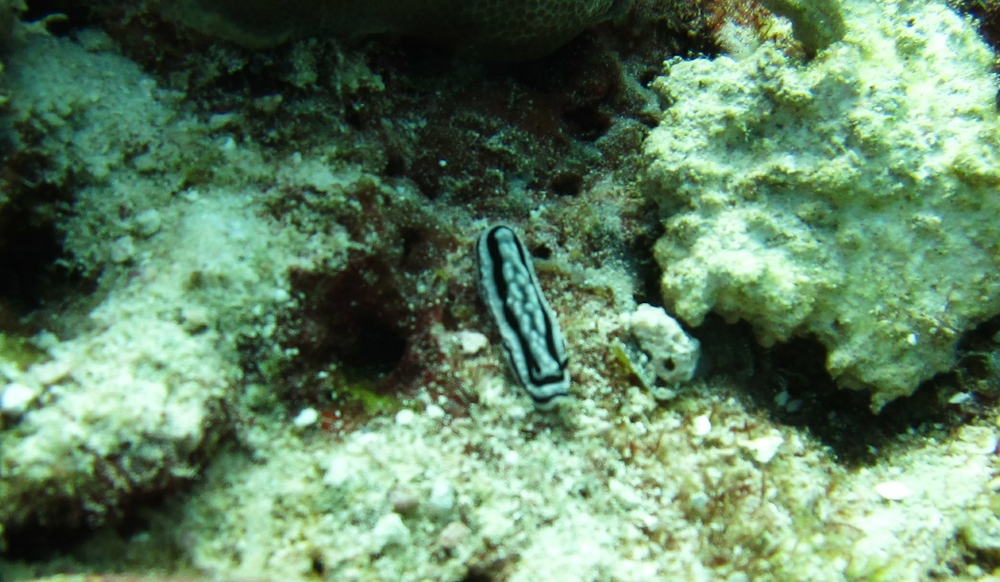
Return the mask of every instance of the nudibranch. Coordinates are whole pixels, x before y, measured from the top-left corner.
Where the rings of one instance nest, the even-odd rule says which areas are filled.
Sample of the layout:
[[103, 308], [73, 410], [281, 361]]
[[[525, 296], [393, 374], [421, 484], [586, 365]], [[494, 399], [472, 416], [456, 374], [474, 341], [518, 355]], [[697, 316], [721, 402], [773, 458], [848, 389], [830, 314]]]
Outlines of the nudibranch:
[[568, 372], [565, 342], [554, 313], [543, 294], [529, 254], [515, 232], [507, 226], [498, 225], [487, 228], [478, 239], [476, 248], [479, 272], [479, 285], [482, 298], [498, 326], [504, 350], [511, 368], [538, 408], [544, 410], [555, 408], [557, 401], [569, 395], [570, 378]]

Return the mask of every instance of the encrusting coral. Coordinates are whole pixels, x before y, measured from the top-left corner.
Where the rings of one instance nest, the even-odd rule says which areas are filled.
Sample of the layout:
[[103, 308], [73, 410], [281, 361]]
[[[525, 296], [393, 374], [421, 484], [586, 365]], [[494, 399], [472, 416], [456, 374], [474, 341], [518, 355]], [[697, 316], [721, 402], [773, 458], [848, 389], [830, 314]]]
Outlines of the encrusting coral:
[[766, 44], [741, 62], [727, 57], [671, 63], [654, 85], [669, 106], [647, 143], [646, 190], [671, 216], [655, 253], [663, 272], [661, 287], [665, 302], [688, 323], [698, 325], [709, 311], [750, 322], [764, 345], [812, 333], [828, 348], [827, 369], [843, 387], [871, 389], [873, 410], [914, 391], [920, 382], [952, 367], [960, 334], [1000, 311], [1000, 225], [998, 124], [991, 52], [957, 14], [935, 3], [892, 2], [892, 12], [875, 2], [857, 2], [845, 7], [846, 41], [833, 45], [806, 66], [797, 66], [789, 56]]
[[171, 9], [173, 15], [194, 28], [254, 47], [275, 45], [289, 38], [317, 34], [348, 36], [383, 33], [398, 34], [453, 47], [477, 57], [504, 61], [528, 59], [551, 52], [587, 28], [624, 11], [632, 0], [510, 0], [503, 2], [484, 0], [375, 0], [364, 2], [353, 0], [300, 0], [293, 2], [218, 0], [184, 0]]

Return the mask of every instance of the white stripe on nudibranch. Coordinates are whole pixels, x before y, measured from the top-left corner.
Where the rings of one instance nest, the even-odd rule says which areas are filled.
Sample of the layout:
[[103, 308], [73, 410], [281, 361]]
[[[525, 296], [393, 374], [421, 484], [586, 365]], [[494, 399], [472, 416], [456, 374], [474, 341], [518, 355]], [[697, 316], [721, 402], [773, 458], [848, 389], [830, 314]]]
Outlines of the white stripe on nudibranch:
[[564, 340], [554, 313], [543, 295], [529, 255], [515, 232], [507, 226], [500, 225], [487, 228], [479, 238], [477, 244], [480, 289], [483, 300], [497, 324], [510, 366], [539, 409], [547, 410], [553, 408], [560, 397], [568, 396], [570, 383]]

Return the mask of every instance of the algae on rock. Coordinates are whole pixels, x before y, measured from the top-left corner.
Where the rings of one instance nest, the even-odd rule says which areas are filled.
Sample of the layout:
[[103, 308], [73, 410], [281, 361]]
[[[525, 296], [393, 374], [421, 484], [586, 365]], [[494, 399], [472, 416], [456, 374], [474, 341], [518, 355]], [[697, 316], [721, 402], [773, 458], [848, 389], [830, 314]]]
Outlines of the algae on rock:
[[[0, 410], [0, 542], [27, 526], [58, 527], [101, 522], [141, 498], [158, 494], [194, 477], [220, 438], [231, 429], [227, 415], [241, 373], [236, 343], [244, 335], [267, 333], [268, 307], [288, 301], [288, 272], [292, 265], [307, 268], [314, 262], [333, 265], [344, 251], [338, 228], [327, 224], [323, 233], [281, 227], [264, 212], [263, 177], [300, 189], [307, 180], [315, 192], [326, 192], [309, 165], [286, 164], [277, 175], [253, 146], [238, 146], [233, 138], [216, 135], [181, 104], [178, 94], [162, 89], [133, 63], [114, 52], [92, 51], [69, 39], [35, 35], [8, 56], [11, 111], [5, 120], [8, 139], [19, 156], [29, 154], [38, 164], [33, 178], [41, 187], [72, 192], [73, 212], [54, 219], [66, 261], [85, 273], [101, 273], [102, 293], [65, 291], [65, 299], [44, 313], [43, 355], [12, 349], [9, 342], [0, 341], [0, 394], [19, 393], [18, 405]], [[188, 179], [194, 164], [212, 165], [212, 173], [194, 184]]]
[[802, 43], [808, 53], [812, 54], [829, 47], [832, 43], [842, 39], [846, 31], [841, 13], [839, 0], [761, 0], [761, 4], [777, 15], [786, 17], [792, 22], [795, 38]]
[[646, 145], [649, 164], [644, 183], [649, 195], [672, 215], [654, 252], [663, 272], [661, 287], [665, 302], [687, 322], [696, 326], [713, 309], [730, 320], [747, 319], [764, 345], [812, 333], [828, 348], [827, 368], [842, 387], [871, 389], [874, 411], [898, 397], [911, 394], [920, 382], [955, 365], [955, 347], [962, 332], [1000, 312], [1000, 149], [1000, 120], [997, 115], [991, 53], [969, 23], [936, 2], [863, 2], [845, 8], [846, 38], [803, 67], [772, 46], [764, 46], [742, 62], [725, 57], [671, 63], [654, 85], [669, 105]]

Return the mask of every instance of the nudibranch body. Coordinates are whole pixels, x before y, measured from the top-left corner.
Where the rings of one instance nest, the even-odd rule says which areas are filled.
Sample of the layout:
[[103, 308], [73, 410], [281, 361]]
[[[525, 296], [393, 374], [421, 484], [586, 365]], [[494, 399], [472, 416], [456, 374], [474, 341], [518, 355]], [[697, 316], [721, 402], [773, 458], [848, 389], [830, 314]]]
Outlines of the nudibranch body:
[[507, 226], [500, 225], [487, 228], [478, 239], [477, 250], [480, 289], [483, 300], [497, 324], [508, 361], [513, 371], [539, 409], [551, 410], [560, 398], [568, 397], [570, 380], [564, 339], [553, 311], [544, 297], [529, 254], [515, 232]]

